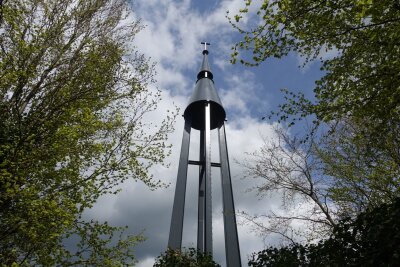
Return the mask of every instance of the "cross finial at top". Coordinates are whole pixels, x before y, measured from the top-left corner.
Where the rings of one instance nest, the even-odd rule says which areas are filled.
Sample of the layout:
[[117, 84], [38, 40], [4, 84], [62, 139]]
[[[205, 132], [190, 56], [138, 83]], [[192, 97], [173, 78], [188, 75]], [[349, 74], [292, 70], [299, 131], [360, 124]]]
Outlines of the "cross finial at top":
[[206, 42], [201, 42], [201, 44], [204, 44], [204, 50], [207, 50], [207, 45], [210, 45], [210, 43]]

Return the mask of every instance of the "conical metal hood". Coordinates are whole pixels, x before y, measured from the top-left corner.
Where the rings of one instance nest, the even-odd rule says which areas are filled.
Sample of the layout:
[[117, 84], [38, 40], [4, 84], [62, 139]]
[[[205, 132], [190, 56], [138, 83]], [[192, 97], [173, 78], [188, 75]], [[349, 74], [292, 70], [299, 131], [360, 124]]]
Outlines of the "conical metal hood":
[[213, 75], [210, 68], [208, 60], [208, 50], [203, 50], [203, 61], [199, 72], [197, 76], [197, 80], [201, 80], [200, 79], [205, 77], [210, 79], [213, 80]]
[[195, 88], [191, 97], [189, 103], [184, 112], [185, 121], [186, 120], [190, 119], [191, 121], [192, 128], [199, 130], [204, 130], [205, 126], [205, 111], [204, 107], [206, 103], [210, 103], [210, 115], [211, 119], [210, 124], [212, 130], [219, 127], [223, 124], [226, 117], [226, 114], [219, 97], [214, 86], [213, 75], [210, 69], [208, 61], [208, 51], [204, 49], [203, 54], [203, 61], [199, 72], [197, 76], [197, 80]]

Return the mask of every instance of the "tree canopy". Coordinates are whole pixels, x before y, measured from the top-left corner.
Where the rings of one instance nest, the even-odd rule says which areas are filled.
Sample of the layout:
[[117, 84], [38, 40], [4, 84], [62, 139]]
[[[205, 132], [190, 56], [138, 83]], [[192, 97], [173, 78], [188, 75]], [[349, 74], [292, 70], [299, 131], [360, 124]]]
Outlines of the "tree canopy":
[[[162, 164], [169, 151], [165, 136], [171, 131], [175, 114], [170, 113], [157, 126], [146, 123], [145, 116], [156, 109], [160, 96], [159, 92], [148, 87], [153, 81], [153, 67], [145, 57], [136, 50], [132, 42], [136, 34], [142, 27], [139, 21], [135, 20], [131, 10], [124, 0], [91, 0], [85, 1], [18, 0], [1, 2], [0, 43], [0, 265], [83, 265], [112, 266], [130, 263], [133, 259], [133, 245], [143, 237], [121, 235], [121, 240], [114, 236], [119, 229], [105, 223], [81, 219], [83, 211], [93, 206], [99, 196], [110, 193], [117, 193], [116, 186], [128, 179], [141, 180], [153, 189], [163, 184], [150, 175], [149, 168], [155, 164]], [[65, 239], [78, 240], [74, 251], [64, 246]]]
[[[317, 101], [313, 103], [300, 94], [293, 98], [295, 101], [282, 105], [282, 116], [316, 114], [318, 118], [323, 121], [337, 120], [350, 115], [357, 118], [369, 118], [369, 125], [377, 131], [386, 131], [391, 132], [391, 126], [398, 130], [398, 125], [400, 98], [400, 65], [399, 61], [400, 43], [400, 5], [398, 1], [386, 0], [328, 0], [324, 1], [314, 0], [280, 0], [274, 1], [264, 0], [256, 15], [261, 21], [252, 29], [246, 30], [239, 27], [240, 20], [248, 14], [253, 1], [247, 0], [244, 8], [233, 18], [232, 24], [243, 34], [243, 40], [234, 47], [232, 62], [236, 62], [243, 50], [250, 50], [254, 56], [250, 59], [241, 58], [240, 61], [248, 65], [256, 65], [271, 57], [281, 58], [291, 52], [295, 52], [304, 57], [308, 61], [319, 58], [322, 62], [322, 69], [325, 74], [317, 83], [314, 91]], [[333, 51], [333, 58], [324, 58], [324, 53]]]
[[390, 204], [384, 204], [374, 209], [359, 214], [355, 220], [349, 218], [341, 220], [334, 229], [332, 235], [329, 239], [321, 241], [317, 244], [305, 244], [307, 245], [296, 244], [279, 248], [269, 248], [254, 254], [252, 258], [249, 262], [249, 266], [342, 266], [397, 266], [400, 259], [400, 237], [399, 233], [400, 223], [400, 199], [398, 198]]
[[[400, 60], [400, 5], [399, 1], [357, 0], [265, 0], [258, 6], [250, 0], [246, 0], [240, 12], [230, 17], [230, 22], [244, 38], [233, 47], [232, 62], [239, 61], [248, 66], [256, 66], [272, 57], [279, 58], [295, 53], [303, 58], [306, 64], [317, 61], [320, 65], [322, 77], [315, 82], [314, 99], [309, 99], [301, 92], [303, 88], [296, 88], [301, 93], [293, 93], [292, 88], [282, 88], [286, 101], [278, 107], [278, 111], [273, 111], [271, 116], [277, 116], [277, 120], [288, 122], [290, 126], [295, 122], [311, 115], [314, 125], [305, 137], [288, 137], [283, 144], [274, 147], [264, 146], [257, 151], [249, 161], [249, 176], [265, 178], [264, 187], [260, 187], [262, 194], [277, 188], [283, 189], [286, 199], [291, 194], [300, 193], [304, 198], [312, 200], [312, 192], [317, 192], [329, 213], [334, 213], [334, 221], [347, 216], [355, 217], [361, 212], [386, 203], [390, 203], [399, 196], [400, 146]], [[274, 179], [274, 172], [282, 174], [284, 179]], [[246, 16], [252, 18], [245, 24], [240, 24]], [[310, 168], [309, 162], [315, 162], [314, 167]], [[297, 170], [298, 175], [293, 176], [293, 170]], [[316, 138], [316, 131], [323, 132]], [[282, 159], [281, 154], [287, 154]], [[292, 220], [293, 216], [285, 219]], [[248, 27], [251, 22], [256, 22]]]
[[165, 252], [158, 256], [154, 265], [154, 267], [219, 267], [220, 265], [214, 262], [211, 255], [207, 253], [203, 253], [199, 251], [194, 248], [190, 248], [186, 249], [180, 250], [175, 250], [169, 249]]

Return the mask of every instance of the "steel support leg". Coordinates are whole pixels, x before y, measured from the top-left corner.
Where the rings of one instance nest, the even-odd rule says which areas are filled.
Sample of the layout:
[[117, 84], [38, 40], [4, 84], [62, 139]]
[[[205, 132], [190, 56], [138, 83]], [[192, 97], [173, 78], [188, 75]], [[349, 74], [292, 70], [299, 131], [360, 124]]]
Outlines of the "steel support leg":
[[206, 103], [205, 110], [205, 142], [204, 146], [205, 160], [205, 236], [204, 240], [205, 246], [205, 251], [212, 255], [213, 250], [212, 243], [212, 207], [211, 184], [211, 151], [210, 130], [211, 132], [210, 125], [210, 103]]
[[219, 141], [221, 168], [222, 193], [223, 197], [223, 211], [224, 225], [225, 239], [226, 261], [227, 266], [232, 267], [241, 266], [240, 250], [239, 246], [235, 212], [230, 171], [228, 153], [225, 130], [225, 125], [223, 125], [218, 129], [219, 135]]
[[198, 224], [197, 245], [197, 249], [202, 252], [204, 252], [204, 229], [205, 221], [204, 223], [205, 211], [205, 158], [204, 149], [205, 139], [204, 130], [200, 130], [200, 146], [199, 161], [201, 164], [199, 167], [199, 181], [198, 204]]
[[183, 223], [185, 202], [185, 198], [187, 179], [188, 161], [190, 140], [191, 122], [190, 120], [185, 120], [185, 124], [183, 134], [181, 150], [178, 171], [175, 193], [173, 207], [171, 222], [168, 245], [169, 249], [181, 249], [182, 239]]

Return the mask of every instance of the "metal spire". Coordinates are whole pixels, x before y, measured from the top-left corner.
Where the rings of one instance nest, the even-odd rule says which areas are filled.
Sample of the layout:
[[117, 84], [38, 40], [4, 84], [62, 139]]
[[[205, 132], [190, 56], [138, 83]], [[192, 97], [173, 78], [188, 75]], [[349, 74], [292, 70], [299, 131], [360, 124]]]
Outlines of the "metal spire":
[[[208, 51], [204, 49], [203, 54], [203, 59], [201, 67], [197, 77], [196, 85], [191, 97], [188, 105], [184, 112], [185, 119], [190, 119], [192, 123], [191, 127], [197, 130], [203, 130], [205, 126], [205, 122], [204, 103], [210, 103], [211, 109], [211, 130], [219, 127], [225, 122], [226, 114], [216, 90], [214, 86], [213, 76], [208, 62]], [[210, 43], [204, 42], [205, 46]], [[207, 53], [204, 53], [205, 50]]]
[[[200, 251], [212, 254], [213, 250], [212, 229], [211, 167], [219, 167], [221, 172], [224, 228], [226, 259], [227, 267], [241, 267], [240, 251], [237, 230], [233, 197], [225, 128], [225, 122], [226, 114], [216, 90], [214, 86], [213, 76], [208, 61], [208, 54], [207, 45], [211, 44], [207, 42], [201, 42], [204, 45], [202, 65], [198, 74], [194, 91], [184, 112], [185, 126], [183, 132], [182, 142], [175, 193], [168, 247], [172, 249], [180, 249], [182, 244], [182, 239], [183, 223], [187, 177], [188, 165], [195, 165], [199, 166], [198, 213], [198, 222], [197, 247]], [[189, 150], [191, 130], [192, 128], [200, 131], [200, 147], [199, 160], [189, 160]], [[218, 129], [218, 134], [220, 158], [220, 162], [211, 162], [211, 136], [210, 132], [214, 129]]]

